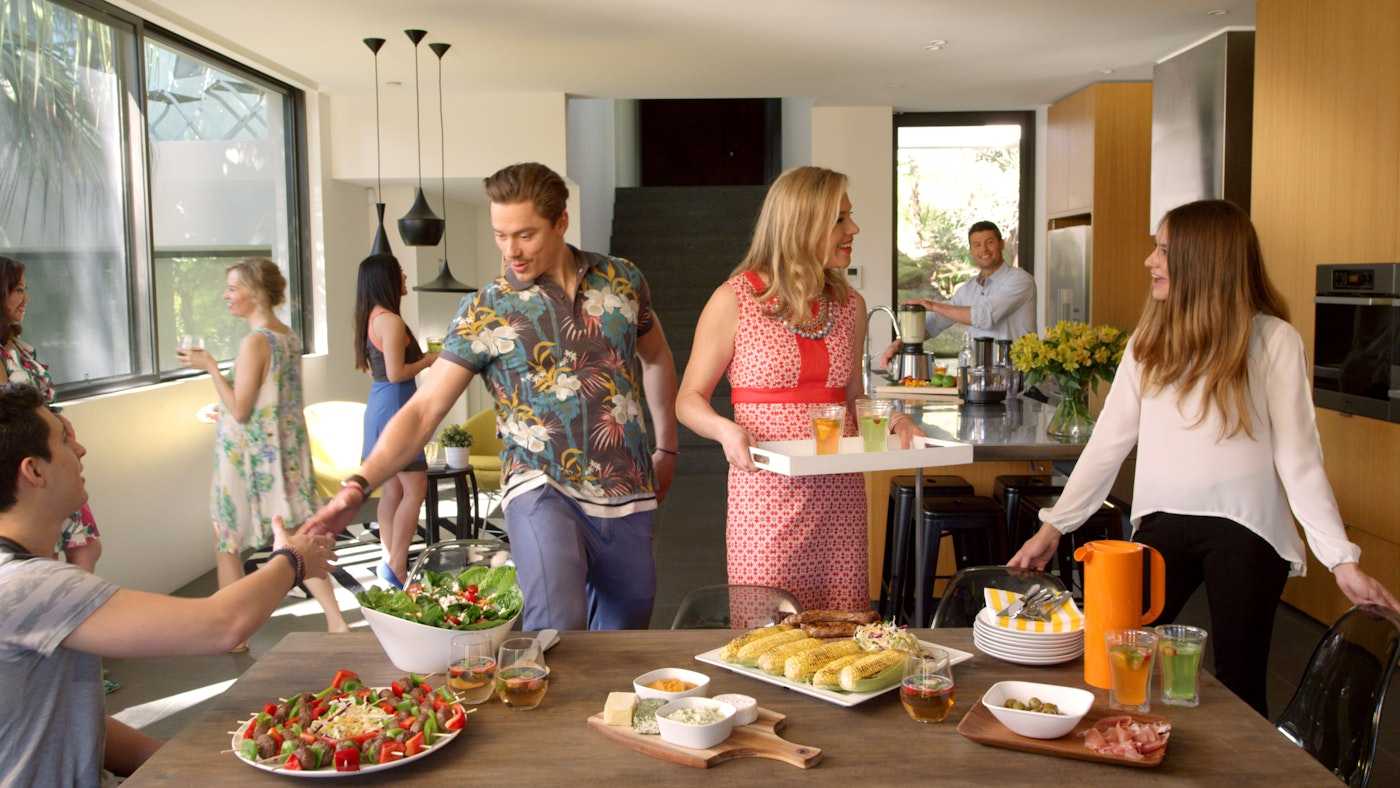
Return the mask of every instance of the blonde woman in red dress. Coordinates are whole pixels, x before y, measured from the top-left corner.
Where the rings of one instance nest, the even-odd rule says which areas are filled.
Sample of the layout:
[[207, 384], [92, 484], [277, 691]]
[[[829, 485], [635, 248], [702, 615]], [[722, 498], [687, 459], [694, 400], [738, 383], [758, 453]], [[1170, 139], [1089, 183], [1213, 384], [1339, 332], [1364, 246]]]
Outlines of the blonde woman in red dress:
[[[841, 403], [847, 406], [845, 435], [855, 435], [854, 401], [861, 393], [859, 354], [863, 345], [866, 308], [863, 298], [846, 283], [844, 269], [850, 265], [853, 240], [859, 229], [852, 217], [846, 175], [818, 167], [800, 167], [782, 174], [767, 193], [749, 251], [733, 276], [715, 291], [700, 316], [691, 353], [677, 400], [678, 420], [697, 433], [722, 444], [729, 466], [726, 544], [729, 583], [774, 586], [792, 592], [804, 609], [868, 610], [866, 506], [861, 474], [791, 477], [755, 469], [748, 448], [755, 442], [812, 438], [809, 411], [814, 404]], [[732, 421], [715, 412], [710, 400], [716, 385], [727, 371], [736, 415]], [[893, 423], [905, 446], [918, 428], [902, 413]]]

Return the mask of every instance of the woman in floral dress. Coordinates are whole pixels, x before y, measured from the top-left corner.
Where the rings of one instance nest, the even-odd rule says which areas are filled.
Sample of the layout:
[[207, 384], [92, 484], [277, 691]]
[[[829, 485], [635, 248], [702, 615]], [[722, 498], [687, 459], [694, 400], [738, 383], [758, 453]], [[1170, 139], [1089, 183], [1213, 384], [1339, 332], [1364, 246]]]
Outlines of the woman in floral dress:
[[[215, 467], [211, 493], [211, 517], [217, 540], [217, 573], [221, 589], [243, 577], [242, 550], [272, 544], [272, 518], [280, 515], [289, 527], [299, 527], [318, 507], [303, 408], [300, 340], [272, 311], [283, 302], [287, 282], [275, 263], [264, 258], [248, 258], [228, 268], [224, 298], [230, 313], [246, 320], [251, 332], [242, 340], [234, 364], [234, 381], [231, 385], [218, 368], [218, 361], [203, 349], [180, 350], [183, 365], [208, 372], [218, 395]], [[307, 578], [304, 584], [325, 611], [329, 632], [347, 631], [328, 579]]]
[[[4, 293], [3, 319], [0, 323], [0, 354], [3, 358], [3, 366], [0, 370], [0, 382], [26, 383], [36, 388], [48, 403], [54, 400], [54, 389], [48, 366], [38, 359], [36, 348], [20, 339], [22, 321], [27, 309], [27, 290], [23, 262], [0, 255], [0, 293]], [[80, 511], [73, 513], [65, 523], [54, 554], [62, 552], [68, 562], [92, 572], [102, 552], [100, 534], [88, 504], [84, 503]]]
[[[730, 464], [726, 540], [729, 583], [780, 587], [792, 593], [804, 608], [868, 610], [866, 503], [861, 474], [790, 477], [755, 469], [748, 449], [753, 442], [812, 438], [809, 410], [816, 404], [841, 403], [847, 406], [845, 434], [855, 435], [854, 401], [862, 392], [858, 358], [864, 339], [865, 302], [845, 281], [844, 269], [850, 264], [853, 238], [860, 230], [851, 217], [846, 175], [820, 168], [806, 166], [785, 172], [769, 189], [748, 254], [730, 279], [715, 291], [701, 315], [677, 403], [678, 419], [697, 433], [721, 443]], [[727, 420], [713, 409], [709, 400], [719, 379], [728, 371], [736, 417]], [[906, 442], [917, 431], [910, 418], [896, 417], [895, 429]]]

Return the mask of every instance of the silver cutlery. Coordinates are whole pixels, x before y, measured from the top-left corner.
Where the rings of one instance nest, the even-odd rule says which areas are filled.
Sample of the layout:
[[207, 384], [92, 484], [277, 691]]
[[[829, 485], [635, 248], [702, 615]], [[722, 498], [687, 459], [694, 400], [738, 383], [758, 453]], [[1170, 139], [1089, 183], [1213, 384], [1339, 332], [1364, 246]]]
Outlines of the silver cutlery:
[[1026, 607], [1035, 605], [1042, 596], [1048, 597], [1053, 595], [1053, 590], [1046, 588], [1042, 589], [1038, 582], [1017, 600], [995, 615], [1000, 616], [1005, 616], [1014, 618], [1020, 616]]

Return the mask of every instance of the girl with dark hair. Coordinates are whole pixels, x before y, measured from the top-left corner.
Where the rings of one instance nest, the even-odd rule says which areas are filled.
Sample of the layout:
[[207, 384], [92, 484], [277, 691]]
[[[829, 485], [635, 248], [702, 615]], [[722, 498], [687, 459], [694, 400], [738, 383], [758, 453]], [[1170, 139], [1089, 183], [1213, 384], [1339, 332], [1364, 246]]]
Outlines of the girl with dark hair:
[[[400, 315], [401, 298], [406, 292], [406, 277], [397, 260], [391, 255], [373, 255], [363, 260], [359, 265], [355, 317], [356, 368], [370, 373], [373, 379], [366, 407], [362, 448], [362, 460], [370, 454], [389, 421], [416, 391], [415, 376], [436, 361], [437, 353], [424, 353]], [[427, 487], [426, 461], [422, 451], [379, 489], [378, 520], [383, 559], [378, 571], [380, 578], [399, 589], [407, 573], [407, 556]]]
[[1120, 365], [1092, 436], [1055, 506], [1040, 511], [1041, 528], [1010, 561], [1012, 567], [1042, 569], [1055, 553], [1061, 534], [1074, 530], [1102, 505], [1128, 451], [1138, 446], [1133, 503], [1134, 540], [1159, 550], [1166, 562], [1166, 602], [1157, 622], [1170, 624], [1202, 582], [1208, 594], [1217, 679], [1266, 717], [1266, 679], [1274, 616], [1288, 576], [1305, 573], [1304, 547], [1293, 524], [1296, 518], [1316, 559], [1332, 573], [1339, 588], [1353, 603], [1398, 607], [1393, 594], [1359, 568], [1360, 548], [1348, 540], [1324, 467], [1309, 386], [1309, 371], [1300, 334], [1289, 324], [1286, 306], [1265, 272], [1258, 237], [1247, 215], [1232, 203], [1215, 200], [1190, 203], [1167, 212], [1156, 233], [1157, 246], [1144, 263], [1150, 275], [1150, 297]]
[[[24, 263], [9, 257], [0, 256], [0, 291], [3, 295], [3, 317], [0, 321], [0, 356], [4, 357], [0, 370], [0, 382], [24, 383], [35, 387], [49, 404], [54, 400], [54, 389], [48, 366], [38, 359], [36, 348], [20, 339], [22, 321], [27, 309], [27, 293]], [[102, 552], [100, 535], [89, 505], [85, 502], [80, 511], [73, 513], [65, 524], [54, 553], [62, 552], [68, 562], [92, 572]]]

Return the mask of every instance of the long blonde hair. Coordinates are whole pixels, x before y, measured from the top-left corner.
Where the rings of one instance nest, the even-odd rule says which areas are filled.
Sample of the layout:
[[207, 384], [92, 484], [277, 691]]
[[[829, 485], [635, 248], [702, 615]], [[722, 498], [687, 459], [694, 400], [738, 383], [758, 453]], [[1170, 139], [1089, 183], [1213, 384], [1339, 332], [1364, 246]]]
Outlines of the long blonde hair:
[[1143, 392], [1154, 392], [1175, 384], [1182, 396], [1199, 388], [1202, 408], [1196, 423], [1203, 421], [1212, 407], [1220, 412], [1223, 437], [1232, 437], [1242, 431], [1253, 439], [1248, 396], [1248, 354], [1252, 320], [1259, 312], [1288, 321], [1287, 307], [1265, 272], [1257, 234], [1248, 216], [1234, 204], [1223, 200], [1204, 200], [1183, 205], [1168, 212], [1161, 222], [1167, 228], [1168, 296], [1164, 301], [1148, 300], [1131, 348], [1142, 370]]
[[756, 272], [766, 277], [768, 288], [757, 295], [760, 301], [771, 301], [775, 316], [796, 325], [810, 320], [809, 304], [826, 290], [836, 304], [844, 303], [849, 291], [844, 270], [825, 268], [825, 258], [831, 230], [836, 225], [848, 180], [846, 175], [829, 169], [807, 166], [786, 170], [770, 187], [762, 207], [748, 252], [733, 274]]

